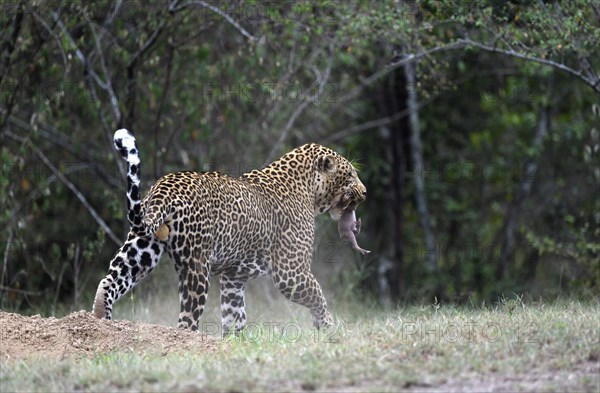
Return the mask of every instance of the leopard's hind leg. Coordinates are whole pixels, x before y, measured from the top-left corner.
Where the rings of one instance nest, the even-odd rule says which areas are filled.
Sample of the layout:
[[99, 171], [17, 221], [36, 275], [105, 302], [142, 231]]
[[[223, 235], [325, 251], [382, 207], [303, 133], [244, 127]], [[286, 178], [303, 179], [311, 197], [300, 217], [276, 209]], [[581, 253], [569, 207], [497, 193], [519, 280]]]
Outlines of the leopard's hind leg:
[[[173, 237], [169, 253], [174, 262], [176, 270], [178, 274], [179, 286], [180, 310], [177, 328], [189, 329], [193, 331], [197, 330], [199, 325], [199, 319], [203, 312], [208, 293], [209, 281], [209, 268], [207, 259], [200, 244], [196, 244], [194, 240], [194, 233], [187, 236], [181, 234]], [[172, 247], [179, 244], [183, 245], [180, 247]]]
[[245, 301], [245, 287], [248, 280], [247, 276], [230, 273], [223, 273], [220, 278], [220, 292], [221, 302], [222, 324], [222, 336], [225, 337], [231, 333], [238, 334], [243, 330], [246, 324]]

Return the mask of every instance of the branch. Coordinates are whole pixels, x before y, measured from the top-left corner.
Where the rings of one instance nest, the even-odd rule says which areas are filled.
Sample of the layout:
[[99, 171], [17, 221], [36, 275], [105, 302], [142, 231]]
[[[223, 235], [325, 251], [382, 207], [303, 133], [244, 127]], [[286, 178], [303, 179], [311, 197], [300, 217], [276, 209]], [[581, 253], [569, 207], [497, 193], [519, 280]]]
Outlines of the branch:
[[31, 291], [14, 288], [6, 287], [2, 285], [0, 285], [0, 290], [3, 291], [11, 292], [24, 295], [36, 296], [40, 296], [45, 292], [37, 291]]
[[[409, 109], [404, 109], [389, 116], [369, 121], [340, 130], [322, 139], [320, 143], [327, 144], [370, 129], [385, 126], [391, 124], [405, 117], [410, 113]], [[417, 109], [419, 110], [432, 101], [434, 97], [433, 97], [420, 101], [417, 105]]]
[[154, 137], [154, 152], [153, 173], [155, 178], [158, 178], [159, 174], [159, 156], [161, 155], [158, 140], [158, 134], [161, 127], [162, 119], [167, 97], [169, 95], [172, 73], [172, 66], [175, 48], [174, 46], [170, 45], [168, 47], [168, 56], [166, 74], [161, 95], [160, 101], [154, 122], [154, 125], [152, 133]]
[[517, 52], [492, 46], [466, 38], [455, 41], [458, 47], [472, 46], [479, 49], [494, 53], [497, 53], [525, 60], [531, 61], [556, 68], [572, 75], [583, 81], [591, 87], [600, 96], [600, 78], [592, 76], [590, 77], [586, 77], [581, 70], [576, 70], [562, 63]]
[[[118, 126], [121, 121], [122, 117], [121, 112], [119, 108], [119, 103], [114, 91], [106, 64], [99, 37], [91, 21], [89, 24], [91, 32], [94, 37], [96, 48], [100, 59], [100, 63], [106, 82], [102, 83], [98, 79], [100, 78], [94, 76], [95, 72], [91, 71], [90, 75], [92, 75], [98, 84], [100, 86], [109, 93], [110, 101], [110, 105], [112, 109], [113, 113], [113, 119]], [[89, 67], [88, 63], [85, 64]]]
[[[13, 22], [13, 28], [11, 33], [9, 37], [5, 40], [0, 48], [0, 53], [2, 57], [2, 63], [1, 61], [2, 68], [0, 68], [0, 84], [2, 83], [5, 77], [8, 73], [9, 68], [11, 64], [11, 60], [13, 52], [16, 47], [17, 40], [21, 30], [24, 13], [23, 11], [24, 1], [21, 1], [17, 6], [16, 13]], [[8, 36], [7, 32], [4, 33]]]
[[[44, 139], [65, 150], [70, 154], [82, 162], [89, 163], [98, 173], [101, 178], [109, 185], [114, 188], [120, 188], [122, 184], [116, 180], [114, 176], [106, 172], [102, 165], [97, 163], [96, 158], [92, 156], [92, 150], [87, 150], [88, 155], [81, 155], [74, 146], [73, 140], [55, 128], [45, 123], [38, 121], [34, 124], [38, 126], [35, 130], [30, 123], [12, 114], [8, 120], [10, 124], [27, 132], [34, 132]], [[0, 114], [7, 112], [0, 108]]]
[[[113, 111], [113, 119], [117, 125], [121, 122], [121, 114], [119, 108], [118, 99], [115, 94], [108, 76], [106, 82], [101, 79], [91, 66], [88, 60], [84, 54], [79, 48], [73, 38], [69, 33], [56, 12], [52, 12], [52, 16], [66, 38], [68, 39], [69, 43], [75, 50], [76, 57], [83, 66], [84, 66], [86, 74], [94, 80], [98, 86], [104, 90], [109, 94], [111, 107]], [[99, 47], [99, 43], [94, 30], [92, 27], [92, 32], [96, 39], [96, 43], [102, 62], [102, 53]], [[92, 93], [97, 100], [97, 95], [94, 90]]]
[[66, 63], [67, 65], [67, 56], [64, 50], [64, 48], [59, 36], [54, 32], [54, 27], [49, 25], [34, 9], [30, 9], [29, 11], [40, 23], [54, 39], [61, 54], [63, 62], [63, 66], [65, 66], [64, 75], [67, 71]]
[[259, 40], [259, 39], [251, 34], [246, 30], [228, 14], [219, 8], [201, 0], [191, 0], [186, 3], [179, 6], [174, 6], [169, 7], [169, 11], [173, 13], [179, 11], [192, 5], [198, 5], [208, 9], [221, 16], [234, 27], [243, 35], [250, 40], [255, 42]]
[[[105, 84], [94, 70], [86, 57], [77, 45], [74, 39], [69, 33], [56, 12], [52, 12], [52, 16], [64, 35], [68, 40], [70, 44], [75, 50], [75, 56], [84, 67], [85, 82], [97, 111], [105, 132], [105, 136], [108, 143], [107, 146], [112, 146], [112, 131], [113, 127], [110, 126], [101, 107], [100, 100], [97, 93], [95, 83], [109, 94], [111, 107], [113, 111], [113, 121], [118, 125], [121, 121], [121, 114], [119, 108], [118, 100], [109, 79]], [[119, 160], [117, 158], [117, 168], [123, 177], [126, 171], [118, 164]], [[112, 147], [109, 151], [116, 157], [118, 154]], [[95, 33], [93, 29], [91, 33]]]
[[[79, 61], [84, 67], [88, 68], [88, 60], [87, 58], [78, 46], [73, 38], [60, 18], [60, 14], [52, 10], [51, 15], [55, 23], [60, 29], [62, 34], [64, 34], [72, 48], [74, 49], [76, 57]], [[92, 70], [90, 72], [92, 73], [95, 80], [100, 86], [104, 89], [108, 88], [108, 84], [101, 80], [97, 73]], [[116, 6], [114, 13], [116, 13], [119, 7], [122, 0], [118, 0]], [[95, 30], [91, 29], [97, 44], [98, 42]], [[105, 23], [111, 23], [113, 14]], [[91, 20], [87, 20], [91, 28], [93, 26]], [[112, 43], [116, 45], [116, 42]], [[101, 29], [105, 30], [104, 28]]]
[[113, 12], [107, 16], [103, 24], [104, 29], [108, 26], [112, 25], [113, 22], [115, 18], [118, 14], [122, 6], [123, 0], [116, 0], [113, 5], [114, 5]]
[[333, 62], [333, 45], [330, 45], [330, 54], [327, 66], [323, 74], [316, 72], [317, 78], [309, 90], [311, 90], [318, 83], [318, 91], [314, 94], [306, 98], [296, 109], [292, 114], [280, 134], [279, 138], [271, 150], [265, 162], [265, 166], [272, 161], [283, 143], [299, 115], [312, 103], [316, 101], [321, 96], [330, 76]]
[[583, 81], [593, 89], [596, 94], [600, 95], [600, 78], [591, 73], [592, 77], [586, 77], [581, 70], [576, 70], [564, 64], [550, 60], [528, 55], [510, 50], [503, 49], [496, 46], [478, 42], [468, 38], [463, 38], [444, 45], [440, 45], [415, 54], [411, 54], [398, 61], [388, 65], [361, 81], [359, 85], [346, 94], [340, 97], [331, 111], [335, 111], [346, 102], [361, 93], [364, 88], [371, 85], [389, 73], [409, 63], [437, 52], [461, 49], [470, 46], [493, 53], [497, 53], [553, 67], [568, 73]]
[[4, 293], [4, 289], [3, 285], [7, 270], [8, 258], [9, 252], [12, 242], [13, 237], [13, 233], [12, 228], [9, 227], [8, 232], [9, 230], [8, 239], [6, 243], [6, 247], [3, 259], [2, 271], [0, 275], [0, 306], [2, 306], [2, 301]]
[[[393, 123], [407, 116], [409, 112], [408, 108], [398, 112], [397, 112], [390, 116], [368, 121], [364, 123], [356, 125], [343, 129], [321, 139], [319, 143], [328, 144], [347, 137], [373, 128], [385, 126]], [[434, 95], [430, 95], [427, 99], [420, 100], [416, 105], [416, 109], [419, 110], [433, 101], [446, 91], [444, 88]], [[460, 86], [461, 84], [473, 79], [473, 75], [468, 77], [460, 78], [454, 81], [455, 86]]]
[[122, 243], [87, 200], [83, 194], [77, 189], [75, 185], [68, 180], [52, 163], [43, 152], [36, 147], [31, 141], [30, 139], [21, 137], [9, 131], [6, 131], [5, 135], [16, 141], [23, 143], [27, 143], [33, 151], [42, 161], [64, 185], [71, 190], [94, 219], [106, 233], [113, 242], [118, 245]]
[[600, 23], [600, 5], [596, 4], [591, 4], [593, 10], [596, 17], [597, 22]]
[[[101, 105], [101, 101], [97, 93], [96, 85], [108, 92], [113, 116], [113, 122], [117, 125], [122, 121], [122, 115], [119, 107], [119, 103], [109, 79], [105, 64], [104, 58], [96, 32], [90, 23], [90, 29], [94, 36], [100, 59], [107, 79], [107, 83], [103, 82], [96, 73], [88, 60], [74, 43], [73, 39], [68, 33], [61, 22], [63, 31], [72, 44], [76, 49], [76, 56], [84, 67], [84, 81], [91, 95], [93, 105], [96, 107], [101, 123], [104, 129], [105, 140], [109, 143], [105, 146], [112, 146], [112, 132], [114, 128], [110, 126]], [[121, 176], [125, 176], [125, 169], [119, 164], [120, 160], [117, 157], [116, 164], [117, 170], [120, 172]], [[119, 154], [110, 147], [109, 151], [115, 158]], [[120, 3], [115, 6], [120, 8]]]
[[462, 42], [455, 42], [448, 44], [434, 47], [415, 54], [409, 54], [400, 60], [390, 64], [361, 81], [359, 86], [356, 87], [340, 98], [332, 109], [335, 110], [347, 101], [357, 96], [364, 88], [369, 86], [389, 73], [401, 67], [410, 62], [412, 62], [437, 52], [456, 49], [465, 46]]
[[101, 101], [97, 94], [96, 87], [90, 76], [88, 72], [84, 79], [85, 84], [91, 95], [91, 100], [97, 112], [104, 130], [104, 135], [107, 143], [105, 144], [110, 154], [111, 154], [116, 158], [115, 161], [117, 169], [121, 175], [121, 177], [125, 177], [126, 173], [125, 168], [119, 163], [121, 162], [118, 158], [119, 153], [112, 147], [112, 136], [113, 128], [109, 124], [104, 112], [101, 106]]
[[[0, 124], [0, 130], [4, 130], [9, 118], [16, 103], [15, 101], [20, 90], [22, 82], [26, 79], [25, 75], [27, 72], [28, 67], [21, 67], [20, 76], [15, 78], [17, 82], [10, 97], [7, 97], [5, 101], [6, 102], [5, 109], [6, 115], [2, 120]], [[33, 63], [34, 58], [39, 52], [45, 43], [47, 38], [42, 36], [34, 49], [28, 53], [23, 53], [21, 56], [21, 60], [25, 60], [25, 64]], [[18, 22], [18, 28], [20, 32], [23, 17], [22, 12], [22, 5], [25, 2], [20, 2], [17, 16]], [[12, 52], [15, 48], [16, 43], [9, 44], [8, 49]], [[0, 72], [0, 81], [1, 83], [4, 79], [5, 72]], [[10, 57], [5, 65], [7, 67], [11, 66]], [[13, 31], [13, 33], [18, 39], [19, 31]], [[7, 96], [7, 93], [2, 95]], [[2, 71], [8, 71], [8, 69]]]
[[136, 76], [135, 74], [137, 65], [142, 57], [156, 41], [160, 34], [161, 34], [166, 23], [164, 17], [159, 23], [159, 24], [152, 34], [144, 44], [133, 56], [126, 69], [128, 82], [127, 85], [127, 97], [126, 102], [129, 106], [128, 121], [127, 127], [132, 127], [135, 110], [136, 94]]
[[[322, 50], [320, 46], [311, 51], [304, 61], [296, 65], [290, 66], [288, 68], [279, 79], [276, 84], [278, 86], [284, 86], [290, 79], [294, 75], [298, 72], [301, 68], [306, 67], [317, 57]], [[273, 103], [269, 109], [264, 111], [259, 117], [255, 123], [258, 124], [270, 124], [275, 116], [275, 115], [280, 113], [281, 100], [273, 100], [272, 99]]]
[[288, 120], [285, 126], [282, 130], [279, 138], [273, 147], [266, 160], [265, 165], [269, 163], [273, 160], [274, 156], [284, 142], [290, 130], [298, 117], [306, 108], [310, 104], [317, 98], [313, 95], [301, 103], [292, 114]]

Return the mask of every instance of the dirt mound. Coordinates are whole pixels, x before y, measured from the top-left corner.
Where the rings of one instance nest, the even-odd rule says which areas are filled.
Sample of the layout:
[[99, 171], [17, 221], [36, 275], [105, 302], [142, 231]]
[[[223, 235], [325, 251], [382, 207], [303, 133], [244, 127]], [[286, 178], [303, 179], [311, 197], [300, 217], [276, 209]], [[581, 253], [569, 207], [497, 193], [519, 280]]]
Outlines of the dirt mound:
[[200, 352], [204, 353], [215, 351], [219, 341], [213, 337], [198, 333], [164, 326], [126, 321], [112, 321], [97, 319], [91, 313], [84, 311], [75, 312], [63, 318], [43, 318], [39, 316], [28, 317], [0, 311], [0, 359], [5, 360], [38, 357], [57, 359], [68, 357], [92, 356], [117, 351], [133, 351], [141, 353], [156, 354]]

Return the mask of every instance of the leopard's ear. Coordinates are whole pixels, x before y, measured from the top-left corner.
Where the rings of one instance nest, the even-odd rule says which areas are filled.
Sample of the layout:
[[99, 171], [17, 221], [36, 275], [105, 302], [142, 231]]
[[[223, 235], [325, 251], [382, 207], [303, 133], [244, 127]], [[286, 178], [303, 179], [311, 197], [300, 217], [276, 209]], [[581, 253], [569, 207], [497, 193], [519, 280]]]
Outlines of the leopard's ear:
[[318, 171], [322, 172], [331, 173], [335, 171], [336, 169], [336, 163], [335, 159], [333, 155], [327, 154], [328, 155], [321, 156], [316, 159], [316, 166]]

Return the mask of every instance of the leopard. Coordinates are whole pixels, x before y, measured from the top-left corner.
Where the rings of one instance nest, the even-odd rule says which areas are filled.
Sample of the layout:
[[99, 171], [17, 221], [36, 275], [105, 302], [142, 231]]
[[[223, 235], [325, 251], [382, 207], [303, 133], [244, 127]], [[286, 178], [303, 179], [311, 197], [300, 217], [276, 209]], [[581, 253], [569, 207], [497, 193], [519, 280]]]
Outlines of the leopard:
[[108, 273], [98, 284], [92, 312], [97, 318], [112, 319], [113, 305], [156, 268], [161, 256], [166, 252], [174, 264], [177, 275], [180, 309], [177, 328], [199, 330], [199, 320], [206, 304], [210, 276], [219, 276], [222, 337], [241, 333], [246, 326], [245, 291], [248, 281], [260, 276], [270, 276], [277, 290], [288, 299], [309, 309], [316, 328], [331, 328], [334, 323], [321, 287], [311, 271], [315, 233], [315, 222], [318, 215], [328, 213], [334, 221], [340, 220], [347, 208], [365, 202], [367, 191], [351, 162], [330, 148], [314, 143], [305, 144], [290, 151], [261, 169], [255, 169], [236, 177], [216, 172], [199, 172], [185, 171], [166, 174], [153, 184], [142, 200], [140, 188], [141, 164], [135, 135], [126, 128], [115, 131], [113, 141], [115, 147], [127, 164], [127, 218], [130, 228], [125, 241], [110, 261]]

